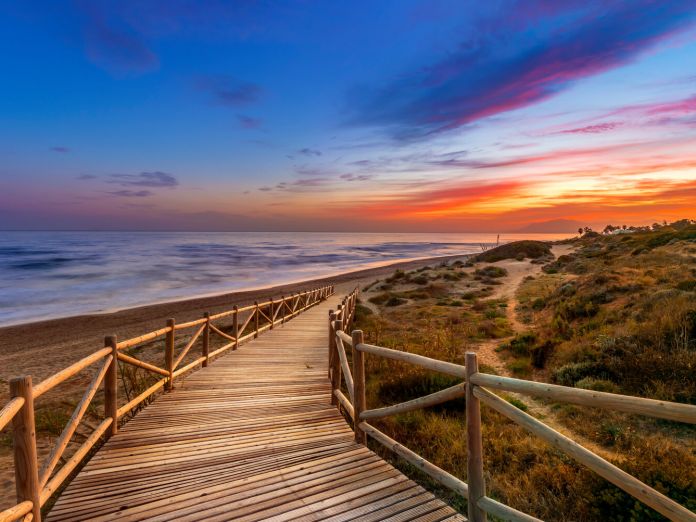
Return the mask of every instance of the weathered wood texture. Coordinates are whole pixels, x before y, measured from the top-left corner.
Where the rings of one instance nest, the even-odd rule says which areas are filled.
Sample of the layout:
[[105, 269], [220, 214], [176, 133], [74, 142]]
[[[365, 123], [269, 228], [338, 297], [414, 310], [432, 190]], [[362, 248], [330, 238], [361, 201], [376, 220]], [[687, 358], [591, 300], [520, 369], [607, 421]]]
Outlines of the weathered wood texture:
[[257, 520], [405, 520], [460, 521], [465, 519], [356, 441], [352, 430], [330, 401], [331, 386], [327, 376], [326, 322], [330, 302], [324, 302], [220, 359], [180, 382], [172, 392], [161, 396], [130, 421], [99, 450], [64, 491], [49, 514], [48, 520]]

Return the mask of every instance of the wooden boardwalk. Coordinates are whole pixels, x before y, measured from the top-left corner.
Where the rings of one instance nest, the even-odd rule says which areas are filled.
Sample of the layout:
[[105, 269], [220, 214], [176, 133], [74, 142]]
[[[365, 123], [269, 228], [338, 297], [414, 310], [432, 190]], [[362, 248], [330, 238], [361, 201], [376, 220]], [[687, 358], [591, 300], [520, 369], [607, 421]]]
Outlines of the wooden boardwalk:
[[158, 398], [113, 436], [92, 458], [62, 494], [49, 514], [47, 520], [207, 520], [257, 520], [462, 521], [466, 519], [363, 446], [354, 442], [354, 433], [330, 401], [331, 386], [327, 376], [327, 311], [339, 299], [335, 296], [311, 309], [177, 383], [175, 390]]

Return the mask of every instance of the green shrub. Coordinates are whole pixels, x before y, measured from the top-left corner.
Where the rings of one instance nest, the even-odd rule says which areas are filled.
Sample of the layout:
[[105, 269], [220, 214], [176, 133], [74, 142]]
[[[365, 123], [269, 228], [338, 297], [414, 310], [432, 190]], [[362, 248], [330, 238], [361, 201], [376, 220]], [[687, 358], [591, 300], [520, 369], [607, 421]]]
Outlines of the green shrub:
[[508, 363], [508, 367], [511, 372], [517, 377], [524, 377], [528, 376], [531, 372], [530, 361], [528, 358], [518, 358]]
[[356, 304], [355, 313], [355, 321], [360, 321], [364, 319], [364, 318], [368, 316], [373, 315], [373, 311], [369, 308], [364, 305], [360, 304]]
[[528, 356], [532, 347], [536, 342], [537, 339], [535, 334], [530, 332], [518, 335], [510, 341], [508, 347], [511, 352], [516, 355], [521, 356]]
[[554, 382], [566, 386], [575, 386], [577, 382], [588, 377], [598, 378], [604, 380], [610, 380], [610, 373], [606, 367], [599, 363], [592, 361], [583, 361], [585, 362], [572, 363], [562, 366], [554, 371], [552, 377]]
[[385, 306], [392, 307], [398, 306], [406, 303], [407, 301], [408, 300], [399, 297], [393, 296], [386, 301]]
[[688, 291], [696, 291], [696, 279], [691, 279], [693, 280], [687, 280], [679, 282], [676, 286], [677, 290]]
[[493, 248], [475, 256], [474, 261], [490, 262], [494, 262], [506, 259], [515, 259], [521, 253], [530, 258], [535, 259], [547, 256], [551, 256], [550, 244], [541, 241], [523, 240], [509, 243]]
[[491, 278], [498, 278], [503, 277], [508, 275], [508, 271], [504, 268], [496, 266], [487, 266], [480, 269], [476, 269], [474, 273], [477, 276]]
[[575, 386], [579, 388], [603, 392], [612, 393], [619, 393], [619, 387], [614, 383], [608, 380], [598, 379], [591, 377], [584, 377], [576, 382]]
[[505, 400], [517, 408], [524, 412], [528, 411], [528, 406], [521, 400], [515, 397], [508, 396], [504, 396]]
[[391, 298], [391, 294], [387, 293], [382, 293], [369, 298], [368, 301], [374, 304], [381, 305], [385, 303]]

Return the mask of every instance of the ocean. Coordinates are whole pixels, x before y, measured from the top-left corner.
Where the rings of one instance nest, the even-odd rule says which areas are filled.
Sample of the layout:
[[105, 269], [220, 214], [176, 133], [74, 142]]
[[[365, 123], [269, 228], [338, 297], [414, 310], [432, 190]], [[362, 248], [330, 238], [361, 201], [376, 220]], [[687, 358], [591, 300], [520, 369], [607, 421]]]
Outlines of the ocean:
[[[0, 232], [0, 326], [91, 313], [107, 312], [130, 307], [241, 290], [265, 287], [320, 277], [412, 259], [480, 252], [482, 243], [489, 246], [496, 242], [496, 234], [366, 233], [113, 232]], [[522, 239], [558, 239], [569, 234], [501, 234], [500, 243]]]

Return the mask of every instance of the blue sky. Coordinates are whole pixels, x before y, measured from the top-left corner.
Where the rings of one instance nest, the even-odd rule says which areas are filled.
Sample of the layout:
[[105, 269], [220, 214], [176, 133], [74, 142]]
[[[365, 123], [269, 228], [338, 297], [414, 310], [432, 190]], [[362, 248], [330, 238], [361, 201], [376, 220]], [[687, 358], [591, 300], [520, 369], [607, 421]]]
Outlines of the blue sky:
[[1, 2], [2, 80], [0, 92], [0, 228], [359, 230], [507, 231], [526, 226], [552, 228], [570, 223], [645, 222], [690, 216], [696, 206], [696, 76], [695, 1], [636, 2], [395, 1], [361, 2], [265, 1], [103, 1]]

